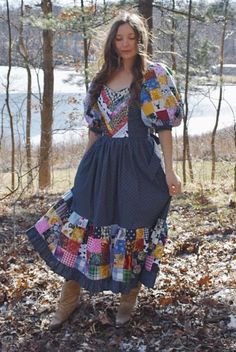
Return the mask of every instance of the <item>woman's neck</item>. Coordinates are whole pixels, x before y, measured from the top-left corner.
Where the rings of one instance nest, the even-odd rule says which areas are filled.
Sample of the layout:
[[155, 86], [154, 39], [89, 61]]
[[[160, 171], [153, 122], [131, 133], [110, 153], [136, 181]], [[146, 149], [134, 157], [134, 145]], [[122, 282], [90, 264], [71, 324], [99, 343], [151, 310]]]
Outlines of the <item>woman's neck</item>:
[[135, 60], [132, 57], [131, 59], [123, 60], [121, 70], [128, 73], [132, 73], [132, 70], [134, 63]]

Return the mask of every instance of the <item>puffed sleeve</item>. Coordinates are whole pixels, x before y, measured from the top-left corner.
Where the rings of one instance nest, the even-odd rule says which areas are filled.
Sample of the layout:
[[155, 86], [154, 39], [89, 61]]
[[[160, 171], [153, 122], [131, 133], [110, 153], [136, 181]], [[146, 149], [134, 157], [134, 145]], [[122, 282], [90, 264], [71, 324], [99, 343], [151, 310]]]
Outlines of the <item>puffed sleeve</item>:
[[183, 105], [180, 93], [178, 92], [171, 70], [163, 64], [158, 63], [150, 65], [144, 76], [144, 82], [141, 91], [141, 113], [142, 119], [146, 126], [153, 128], [157, 132], [161, 130], [170, 130], [180, 124], [183, 117]]
[[101, 113], [99, 108], [97, 102], [96, 102], [92, 104], [91, 101], [90, 89], [89, 89], [84, 100], [84, 117], [87, 123], [90, 130], [98, 134], [101, 134], [102, 132], [102, 126]]

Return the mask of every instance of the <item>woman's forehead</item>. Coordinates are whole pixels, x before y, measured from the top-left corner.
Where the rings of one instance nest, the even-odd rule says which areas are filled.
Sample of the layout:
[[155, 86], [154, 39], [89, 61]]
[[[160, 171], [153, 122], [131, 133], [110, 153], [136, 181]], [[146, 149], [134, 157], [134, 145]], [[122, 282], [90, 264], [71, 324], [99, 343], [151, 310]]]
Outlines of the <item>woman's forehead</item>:
[[135, 32], [133, 28], [127, 23], [123, 24], [122, 24], [118, 27], [117, 32], [117, 33], [115, 34], [120, 35], [127, 34], [125, 35], [131, 34], [135, 34]]

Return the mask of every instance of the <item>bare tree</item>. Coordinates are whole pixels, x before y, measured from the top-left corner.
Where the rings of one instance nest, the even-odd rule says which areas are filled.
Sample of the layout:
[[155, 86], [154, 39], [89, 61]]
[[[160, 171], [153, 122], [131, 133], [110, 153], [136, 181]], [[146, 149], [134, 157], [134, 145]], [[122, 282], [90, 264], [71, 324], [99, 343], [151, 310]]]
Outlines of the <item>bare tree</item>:
[[[50, 158], [52, 147], [52, 136], [53, 114], [53, 95], [54, 83], [53, 60], [53, 34], [52, 30], [48, 29], [43, 29], [43, 61], [44, 83], [43, 100], [43, 104], [41, 112], [41, 135], [40, 146], [39, 169], [39, 188], [43, 189], [51, 185], [51, 181]], [[52, 13], [52, 0], [42, 0], [41, 5], [42, 10], [45, 17], [48, 18]]]
[[149, 42], [148, 45], [148, 54], [151, 56], [153, 52], [152, 47], [152, 38], [151, 40], [153, 29], [153, 9], [152, 0], [139, 0], [138, 6], [139, 10], [139, 12], [147, 21], [148, 28], [150, 36]]
[[219, 87], [219, 93], [218, 104], [216, 114], [216, 118], [214, 127], [212, 132], [211, 145], [212, 167], [211, 178], [211, 182], [214, 183], [215, 178], [216, 162], [215, 141], [218, 126], [221, 107], [223, 91], [223, 76], [224, 54], [224, 49], [226, 34], [227, 23], [228, 19], [227, 20], [228, 12], [229, 0], [224, 1], [224, 8], [223, 25], [221, 37], [220, 48], [220, 55], [219, 62], [220, 60], [219, 75], [219, 80], [220, 78]]
[[[177, 67], [175, 51], [176, 51], [175, 46], [176, 28], [176, 21], [174, 17], [174, 14], [172, 14], [171, 19], [171, 30], [170, 43], [170, 47], [172, 63], [172, 68], [175, 72], [177, 68]], [[172, 0], [172, 10], [174, 13], [175, 9], [175, 0]]]
[[[24, 60], [27, 73], [27, 105], [26, 128], [26, 144], [25, 142], [26, 152], [27, 174], [27, 182], [31, 187], [33, 178], [32, 167], [31, 154], [32, 156], [31, 149], [31, 104], [32, 98], [31, 100], [32, 94], [32, 80], [30, 68], [30, 62], [29, 55], [28, 51], [24, 42], [23, 33], [23, 23], [21, 19], [21, 21], [19, 27], [19, 51]], [[21, 4], [20, 8], [21, 18], [22, 20], [23, 19], [24, 13], [24, 2], [25, 1], [21, 0]]]
[[88, 63], [89, 51], [88, 42], [86, 25], [85, 18], [84, 4], [84, 0], [81, 0], [82, 19], [82, 29], [83, 37], [84, 55], [84, 67], [85, 81], [86, 91], [88, 91], [89, 80], [88, 67]]
[[185, 99], [184, 97], [185, 105], [185, 113], [183, 121], [183, 175], [183, 183], [186, 184], [186, 159], [188, 159], [189, 168], [190, 172], [190, 178], [193, 183], [193, 172], [190, 153], [190, 149], [188, 131], [188, 114], [189, 110], [188, 101], [189, 79], [190, 56], [190, 49], [191, 27], [191, 20], [192, 4], [192, 0], [189, 0], [188, 15], [188, 19], [187, 40], [187, 48], [186, 63], [185, 84]]
[[11, 186], [13, 190], [15, 187], [15, 146], [14, 125], [14, 120], [13, 115], [11, 111], [9, 97], [10, 76], [12, 64], [12, 40], [11, 27], [11, 23], [9, 6], [9, 2], [10, 1], [6, 0], [7, 14], [8, 35], [9, 40], [8, 51], [8, 69], [7, 76], [6, 93], [6, 97], [5, 102], [6, 100], [6, 105], [10, 121], [11, 141]]

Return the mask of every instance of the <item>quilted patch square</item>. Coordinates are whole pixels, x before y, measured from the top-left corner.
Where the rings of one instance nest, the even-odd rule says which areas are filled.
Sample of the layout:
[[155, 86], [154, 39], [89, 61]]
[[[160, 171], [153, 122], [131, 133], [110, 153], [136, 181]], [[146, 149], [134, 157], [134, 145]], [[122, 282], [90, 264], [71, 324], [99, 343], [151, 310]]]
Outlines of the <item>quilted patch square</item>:
[[92, 253], [101, 253], [101, 239], [98, 239], [92, 238], [90, 235], [87, 242], [87, 247], [89, 252], [90, 251]]
[[71, 253], [75, 255], [77, 255], [79, 251], [80, 245], [81, 244], [77, 242], [72, 240], [69, 240], [68, 243], [66, 250]]
[[54, 252], [55, 257], [59, 259], [60, 261], [63, 256], [65, 252], [65, 250], [58, 245], [55, 250], [55, 254]]
[[152, 100], [158, 100], [162, 99], [162, 94], [161, 90], [157, 88], [158, 89], [154, 89], [150, 90], [150, 92]]
[[115, 254], [114, 257], [114, 267], [117, 268], [123, 268], [124, 266], [125, 257], [121, 254]]
[[110, 249], [109, 242], [107, 240], [103, 240], [101, 244], [102, 256], [102, 263], [109, 263], [110, 259]]
[[160, 85], [158, 81], [157, 80], [156, 76], [154, 75], [153, 77], [149, 79], [146, 83], [147, 87], [151, 90], [158, 88], [160, 88]]
[[151, 102], [146, 102], [148, 103], [144, 103], [142, 107], [144, 114], [147, 116], [153, 113], [154, 111], [153, 103]]
[[124, 269], [131, 269], [132, 267], [132, 257], [131, 255], [127, 255], [125, 256], [124, 265]]
[[126, 244], [125, 240], [118, 240], [115, 242], [114, 253], [117, 254], [122, 254], [124, 255], [126, 251]]
[[75, 227], [72, 232], [71, 237], [71, 239], [80, 243], [82, 243], [83, 239], [84, 239], [85, 231], [83, 228], [79, 227]]
[[159, 119], [163, 121], [169, 121], [169, 115], [166, 109], [164, 110], [158, 110], [156, 113], [156, 114], [158, 118]]
[[128, 282], [130, 281], [132, 272], [130, 271], [132, 270], [124, 270], [123, 273], [123, 281], [127, 283]]
[[138, 228], [140, 229], [136, 229], [136, 238], [134, 239], [139, 240], [144, 238], [144, 228]]
[[177, 106], [176, 98], [173, 96], [168, 96], [165, 101], [164, 106], [164, 107], [168, 108], [172, 108]]
[[67, 212], [68, 208], [66, 203], [64, 201], [61, 205], [56, 208], [55, 209], [56, 213], [59, 217], [63, 217], [63, 215]]
[[152, 253], [153, 257], [156, 259], [161, 259], [164, 254], [164, 249], [163, 245], [159, 245], [161, 244], [157, 245], [153, 252]]
[[100, 266], [100, 278], [103, 279], [108, 278], [110, 275], [110, 269], [109, 265], [104, 265]]
[[86, 260], [84, 259], [85, 258], [77, 257], [74, 267], [76, 268], [83, 273], [85, 273], [86, 264]]
[[150, 100], [150, 95], [148, 91], [144, 89], [142, 89], [141, 92], [140, 99], [142, 103], [142, 104], [146, 102], [149, 102]]
[[117, 268], [113, 268], [112, 273], [112, 277], [114, 281], [121, 281], [122, 283], [123, 279], [123, 269]]
[[64, 226], [63, 224], [61, 231], [66, 237], [70, 238], [72, 233], [73, 229], [68, 222], [67, 223], [66, 222]]
[[126, 232], [126, 236], [127, 240], [134, 241], [136, 237], [136, 231], [131, 229], [128, 229]]
[[61, 259], [61, 262], [66, 265], [70, 267], [74, 267], [74, 265], [76, 261], [77, 256], [70, 253], [66, 251], [65, 251]]
[[151, 271], [154, 260], [154, 257], [149, 255], [146, 257], [145, 265], [145, 269], [148, 271]]
[[60, 237], [61, 242], [60, 240], [61, 244], [60, 242], [62, 248], [66, 249], [68, 245], [69, 239], [70, 238], [68, 238], [63, 234], [61, 234], [61, 239]]
[[154, 70], [149, 70], [145, 73], [144, 78], [145, 80], [149, 80], [156, 76]]
[[166, 74], [162, 74], [164, 75], [160, 75], [158, 76], [158, 80], [160, 84], [161, 85], [168, 85], [168, 78]]
[[89, 265], [88, 271], [88, 275], [90, 279], [95, 280], [99, 280], [100, 278], [100, 267], [95, 265]]
[[141, 239], [136, 240], [134, 246], [134, 250], [137, 251], [143, 250], [144, 246], [144, 240], [143, 238]]
[[40, 235], [42, 234], [50, 228], [49, 221], [48, 223], [48, 218], [45, 216], [41, 218], [35, 225], [36, 230], [37, 230]]

